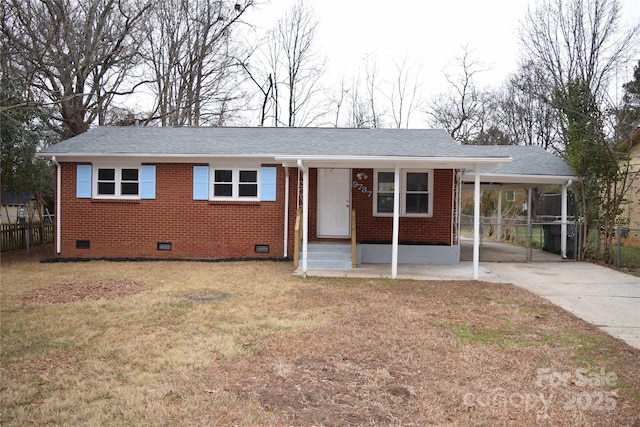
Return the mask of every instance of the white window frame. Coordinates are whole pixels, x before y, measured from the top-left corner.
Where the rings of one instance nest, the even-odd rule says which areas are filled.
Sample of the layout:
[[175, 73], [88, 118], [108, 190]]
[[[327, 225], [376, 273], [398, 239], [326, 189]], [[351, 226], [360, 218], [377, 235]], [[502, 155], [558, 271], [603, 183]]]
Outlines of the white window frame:
[[[210, 200], [217, 201], [259, 201], [260, 199], [261, 175], [259, 166], [238, 166], [216, 165], [210, 165]], [[215, 172], [218, 170], [232, 170], [232, 179], [231, 183], [232, 187], [232, 196], [215, 196]], [[256, 172], [256, 196], [239, 196], [240, 180], [240, 173], [246, 171]]]
[[[126, 164], [122, 165], [104, 164], [94, 164], [92, 174], [92, 190], [93, 198], [100, 199], [116, 199], [139, 200], [140, 198], [141, 180], [140, 182], [141, 174], [141, 164]], [[137, 194], [121, 194], [122, 176], [122, 169], [136, 169], [138, 172], [138, 179], [136, 182], [138, 185], [138, 190]], [[114, 169], [114, 178], [115, 190], [114, 194], [99, 194], [98, 189], [98, 184], [99, 170], [102, 169]]]
[[[433, 202], [433, 177], [434, 173], [433, 169], [401, 169], [400, 178], [400, 211], [399, 215], [405, 217], [420, 217], [425, 218], [432, 217], [434, 209]], [[406, 211], [407, 183], [407, 173], [423, 173], [427, 174], [428, 182], [428, 187], [427, 191], [428, 197], [428, 213], [409, 213]], [[389, 172], [393, 173], [394, 169], [374, 169], [374, 183], [373, 206], [373, 216], [384, 217], [392, 217], [394, 213], [382, 213], [378, 212], [378, 172]]]

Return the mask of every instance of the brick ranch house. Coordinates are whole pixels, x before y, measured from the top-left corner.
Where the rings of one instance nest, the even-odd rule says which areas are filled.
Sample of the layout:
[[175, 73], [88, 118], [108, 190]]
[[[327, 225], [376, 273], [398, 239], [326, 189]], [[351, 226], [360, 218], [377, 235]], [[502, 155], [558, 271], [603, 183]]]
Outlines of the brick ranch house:
[[[328, 128], [99, 127], [45, 149], [39, 155], [52, 160], [56, 168], [56, 254], [63, 258], [161, 258], [200, 259], [299, 258], [298, 266], [305, 274], [308, 268], [328, 268], [325, 257], [346, 247], [346, 262], [332, 268], [351, 268], [363, 263], [391, 264], [392, 277], [397, 277], [397, 263], [458, 264], [460, 251], [457, 229], [460, 189], [464, 183], [474, 185], [477, 198], [482, 183], [570, 183], [573, 174], [563, 162], [538, 147], [491, 147], [459, 145], [443, 130], [350, 129]], [[477, 278], [478, 238], [474, 242], [474, 278]], [[539, 171], [535, 164], [547, 165]]]

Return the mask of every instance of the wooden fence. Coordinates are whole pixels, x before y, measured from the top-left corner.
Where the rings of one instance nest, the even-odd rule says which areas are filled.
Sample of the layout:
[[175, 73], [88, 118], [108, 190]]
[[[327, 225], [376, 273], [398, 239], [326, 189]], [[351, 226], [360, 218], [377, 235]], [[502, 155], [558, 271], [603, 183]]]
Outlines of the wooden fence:
[[1, 224], [0, 232], [1, 244], [1, 251], [20, 249], [40, 245], [44, 243], [52, 243], [54, 240], [54, 224], [47, 222], [43, 223], [14, 224]]

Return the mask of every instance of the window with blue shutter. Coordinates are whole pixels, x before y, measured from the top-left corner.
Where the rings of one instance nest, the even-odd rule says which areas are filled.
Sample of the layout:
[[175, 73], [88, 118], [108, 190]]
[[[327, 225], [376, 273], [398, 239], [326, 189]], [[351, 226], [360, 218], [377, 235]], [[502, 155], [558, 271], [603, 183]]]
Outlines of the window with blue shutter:
[[260, 186], [260, 199], [263, 201], [276, 201], [276, 167], [261, 167]]
[[209, 166], [193, 166], [193, 200], [209, 200]]
[[155, 199], [156, 195], [156, 165], [143, 165], [140, 169], [140, 195], [141, 199]]
[[76, 198], [91, 198], [92, 194], [92, 165], [77, 165], [76, 190]]

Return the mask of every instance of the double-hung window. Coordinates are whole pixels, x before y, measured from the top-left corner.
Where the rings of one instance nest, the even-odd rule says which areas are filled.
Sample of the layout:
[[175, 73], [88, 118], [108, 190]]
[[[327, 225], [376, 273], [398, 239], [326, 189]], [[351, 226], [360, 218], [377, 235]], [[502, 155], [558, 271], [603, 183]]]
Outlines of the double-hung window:
[[213, 199], [229, 199], [233, 200], [258, 199], [258, 168], [215, 168], [213, 171]]
[[[432, 170], [402, 170], [400, 176], [399, 188], [400, 198], [400, 215], [405, 216], [420, 216], [427, 217], [432, 215], [433, 179], [433, 174]], [[393, 215], [395, 182], [395, 173], [392, 171], [380, 170], [376, 170], [374, 174], [375, 195], [374, 200], [374, 216], [389, 216]]]
[[376, 173], [376, 199], [375, 197], [376, 208], [375, 212], [379, 214], [392, 214], [394, 206], [394, 172], [380, 171]]
[[430, 215], [429, 202], [430, 193], [429, 188], [429, 173], [425, 172], [406, 172], [404, 176], [405, 180], [404, 193], [405, 197], [403, 214], [408, 215]]
[[86, 199], [96, 198], [101, 199], [156, 199], [156, 165], [127, 165], [123, 166], [78, 164], [76, 168], [76, 197]]
[[96, 197], [102, 197], [107, 198], [111, 197], [126, 198], [139, 198], [140, 176], [139, 167], [126, 167], [96, 166], [96, 184], [95, 191]]

